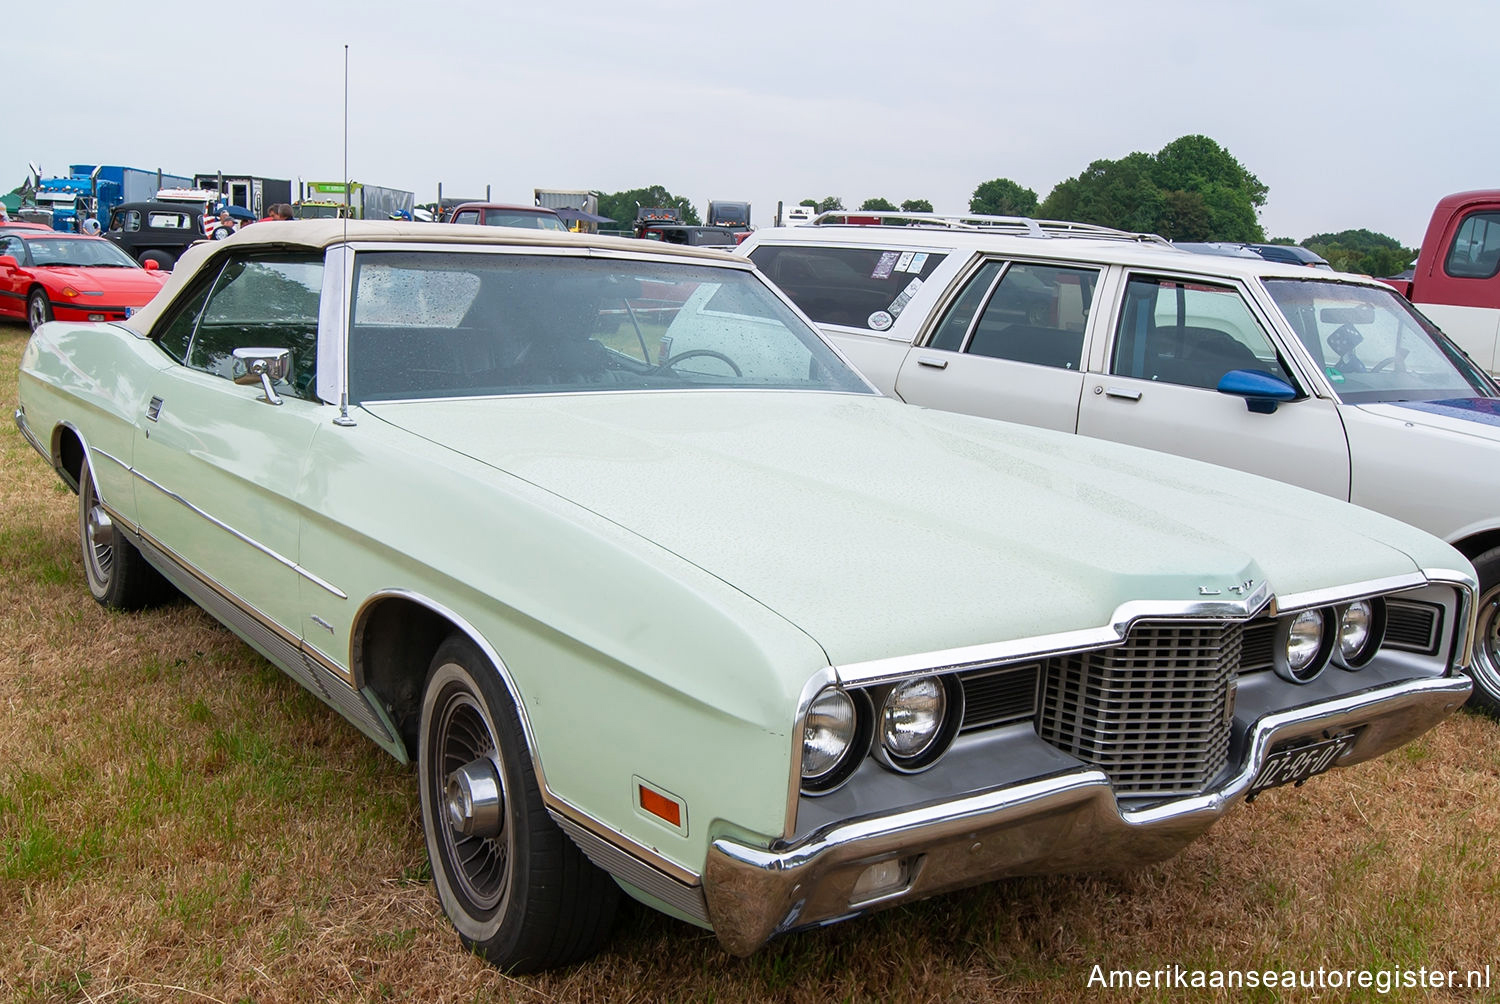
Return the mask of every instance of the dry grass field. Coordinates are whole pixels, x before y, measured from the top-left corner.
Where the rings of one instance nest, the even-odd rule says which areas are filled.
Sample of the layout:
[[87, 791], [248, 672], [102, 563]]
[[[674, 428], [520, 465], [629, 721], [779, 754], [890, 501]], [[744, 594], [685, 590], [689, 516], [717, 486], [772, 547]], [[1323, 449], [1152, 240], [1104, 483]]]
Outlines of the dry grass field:
[[[1069, 1001], [1077, 999], [1420, 1000], [1500, 999], [1500, 724], [1466, 713], [1387, 758], [1264, 794], [1171, 862], [1119, 875], [1044, 878], [995, 884], [777, 941], [747, 960], [724, 955], [711, 935], [639, 908], [625, 910], [608, 953], [569, 971], [513, 979], [464, 954], [432, 895], [412, 775], [185, 600], [139, 616], [106, 613], [87, 596], [78, 555], [76, 503], [10, 423], [24, 328], [0, 324], [0, 653], [0, 1002], [556, 1001]], [[1497, 989], [1233, 992], [1089, 989], [1092, 968], [1152, 970], [1175, 965], [1207, 969], [1491, 969]]]

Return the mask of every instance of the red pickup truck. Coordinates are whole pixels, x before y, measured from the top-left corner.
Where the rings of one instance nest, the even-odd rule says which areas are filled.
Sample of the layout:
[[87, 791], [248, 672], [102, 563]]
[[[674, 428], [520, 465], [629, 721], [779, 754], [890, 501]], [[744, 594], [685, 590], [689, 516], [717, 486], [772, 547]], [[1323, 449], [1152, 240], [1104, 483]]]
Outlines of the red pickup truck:
[[1427, 229], [1412, 276], [1382, 280], [1398, 289], [1460, 346], [1478, 364], [1493, 374], [1500, 368], [1500, 252], [1500, 190], [1476, 190], [1449, 195], [1438, 202]]

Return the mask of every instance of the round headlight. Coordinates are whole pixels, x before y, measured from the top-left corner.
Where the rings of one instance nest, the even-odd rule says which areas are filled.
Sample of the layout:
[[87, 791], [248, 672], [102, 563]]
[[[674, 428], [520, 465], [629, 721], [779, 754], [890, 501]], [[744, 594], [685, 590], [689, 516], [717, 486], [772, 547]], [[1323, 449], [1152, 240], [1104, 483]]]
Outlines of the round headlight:
[[1282, 644], [1276, 663], [1277, 673], [1294, 682], [1306, 683], [1317, 677], [1326, 665], [1331, 649], [1327, 636], [1330, 623], [1321, 610], [1309, 609], [1299, 612], [1284, 622], [1280, 635]]
[[898, 684], [890, 692], [884, 704], [881, 717], [881, 737], [884, 747], [895, 756], [906, 758], [915, 757], [927, 750], [938, 735], [945, 717], [946, 705], [944, 688], [936, 678], [928, 677]]
[[1360, 599], [1341, 609], [1339, 621], [1337, 662], [1346, 669], [1358, 669], [1367, 664], [1379, 648], [1384, 636], [1384, 604], [1378, 599]]
[[[854, 771], [867, 750], [871, 728], [869, 711], [861, 715], [860, 702], [844, 690], [830, 689], [825, 691], [813, 702], [804, 719], [801, 773], [803, 790], [810, 793], [825, 793], [842, 784]], [[866, 709], [869, 705], [868, 698], [859, 695]]]
[[963, 699], [961, 687], [950, 677], [924, 677], [897, 683], [888, 692], [881, 708], [878, 759], [899, 771], [917, 771], [931, 765], [945, 752], [961, 724]]

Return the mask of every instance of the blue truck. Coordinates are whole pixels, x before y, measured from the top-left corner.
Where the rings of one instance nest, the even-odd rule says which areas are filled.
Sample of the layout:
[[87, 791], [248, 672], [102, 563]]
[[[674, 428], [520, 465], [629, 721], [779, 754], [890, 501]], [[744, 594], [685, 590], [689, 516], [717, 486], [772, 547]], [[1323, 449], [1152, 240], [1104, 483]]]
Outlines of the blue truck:
[[193, 177], [167, 174], [161, 171], [108, 165], [70, 164], [68, 176], [42, 177], [40, 170], [32, 167], [35, 179], [34, 207], [21, 211], [22, 218], [44, 223], [59, 231], [81, 232], [87, 219], [97, 219], [103, 226], [109, 219], [110, 210], [123, 202], [152, 200], [162, 188], [191, 187]]

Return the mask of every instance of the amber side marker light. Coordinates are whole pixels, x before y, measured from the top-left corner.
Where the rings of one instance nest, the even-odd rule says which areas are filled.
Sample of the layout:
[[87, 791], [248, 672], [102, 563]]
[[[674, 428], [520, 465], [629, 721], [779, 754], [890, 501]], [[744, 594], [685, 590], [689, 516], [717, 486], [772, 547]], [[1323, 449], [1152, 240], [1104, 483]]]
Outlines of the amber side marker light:
[[642, 809], [664, 820], [675, 827], [681, 827], [681, 806], [675, 801], [650, 789], [644, 785], [638, 785], [639, 804]]

